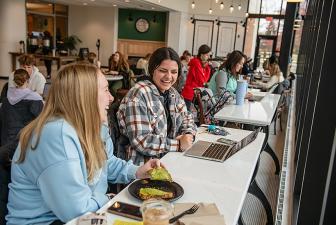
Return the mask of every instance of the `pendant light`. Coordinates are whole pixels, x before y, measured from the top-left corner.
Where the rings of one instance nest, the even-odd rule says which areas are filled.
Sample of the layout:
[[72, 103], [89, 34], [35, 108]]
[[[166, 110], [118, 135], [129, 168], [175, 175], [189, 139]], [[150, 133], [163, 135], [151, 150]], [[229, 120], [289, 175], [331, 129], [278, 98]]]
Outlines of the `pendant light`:
[[193, 1], [191, 5], [191, 8], [194, 9], [195, 7], [195, 2]]
[[230, 8], [230, 12], [231, 14], [234, 10], [233, 4], [233, 0], [232, 0]]

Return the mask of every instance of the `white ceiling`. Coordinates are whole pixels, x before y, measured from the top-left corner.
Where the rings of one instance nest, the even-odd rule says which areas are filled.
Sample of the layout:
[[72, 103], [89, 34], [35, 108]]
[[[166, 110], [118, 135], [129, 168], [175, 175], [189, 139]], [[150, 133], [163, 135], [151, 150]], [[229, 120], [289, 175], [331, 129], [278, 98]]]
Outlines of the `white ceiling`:
[[[168, 0], [157, 0], [153, 2], [154, 1], [151, 2], [143, 0], [46, 0], [49, 2], [53, 2], [62, 4], [67, 5], [81, 5], [92, 6], [109, 7], [128, 8], [132, 8], [141, 10], [162, 11], [173, 11], [172, 9], [162, 6], [160, 3], [164, 1], [170, 1]], [[182, 1], [189, 1], [187, 0], [179, 0]]]

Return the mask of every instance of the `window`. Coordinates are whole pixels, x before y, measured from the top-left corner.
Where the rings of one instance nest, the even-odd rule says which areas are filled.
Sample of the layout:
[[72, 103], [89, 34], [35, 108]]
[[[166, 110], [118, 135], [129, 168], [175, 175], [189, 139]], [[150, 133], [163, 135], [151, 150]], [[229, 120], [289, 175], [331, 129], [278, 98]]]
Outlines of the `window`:
[[274, 14], [279, 15], [281, 12], [282, 1], [280, 0], [263, 0], [262, 3], [261, 10], [261, 14]]
[[261, 18], [259, 24], [258, 34], [261, 35], [269, 35], [276, 36], [278, 31], [279, 21], [279, 19], [274, 19], [271, 17], [267, 17], [265, 18]]
[[28, 52], [35, 53], [40, 47], [38, 46], [43, 46], [43, 50], [45, 51], [52, 48], [56, 45], [56, 49], [59, 47], [58, 43], [62, 43], [62, 42], [68, 35], [68, 6], [58, 4], [54, 4], [37, 0], [27, 0], [26, 3], [27, 18], [27, 22]]

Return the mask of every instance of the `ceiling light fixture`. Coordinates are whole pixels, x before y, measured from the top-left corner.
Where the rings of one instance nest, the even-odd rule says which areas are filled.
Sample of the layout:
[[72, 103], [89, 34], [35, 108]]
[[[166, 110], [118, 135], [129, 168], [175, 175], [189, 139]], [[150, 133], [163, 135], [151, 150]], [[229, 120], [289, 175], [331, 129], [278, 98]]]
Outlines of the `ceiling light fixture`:
[[245, 17], [248, 17], [249, 15], [249, 13], [247, 11], [245, 14]]
[[215, 3], [218, 3], [219, 1], [220, 0], [215, 0]]
[[83, 5], [85, 6], [89, 3], [84, 2]]
[[231, 14], [234, 10], [234, 8], [232, 4], [230, 7], [230, 12]]
[[194, 9], [195, 7], [195, 2], [193, 1], [191, 5], [191, 8]]
[[240, 3], [238, 6], [238, 10], [240, 11], [242, 7]]
[[212, 12], [212, 8], [209, 8], [209, 14], [212, 14], [213, 10]]
[[224, 9], [224, 5], [223, 0], [220, 4], [220, 9], [223, 10]]
[[113, 3], [113, 7], [116, 7], [118, 5], [114, 4]]
[[234, 10], [233, 4], [233, 0], [232, 0], [230, 8], [230, 12], [231, 14]]

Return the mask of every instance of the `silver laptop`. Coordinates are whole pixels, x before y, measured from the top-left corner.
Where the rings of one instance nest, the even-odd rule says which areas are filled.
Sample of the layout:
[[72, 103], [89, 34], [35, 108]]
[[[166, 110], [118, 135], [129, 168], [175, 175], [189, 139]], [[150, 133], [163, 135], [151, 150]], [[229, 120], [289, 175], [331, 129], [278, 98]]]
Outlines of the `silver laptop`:
[[232, 144], [216, 143], [204, 141], [198, 141], [189, 149], [183, 154], [186, 156], [193, 157], [210, 160], [221, 162], [223, 162], [230, 157], [246, 146], [250, 143], [255, 140], [260, 130], [260, 128], [251, 133], [240, 141], [238, 142], [233, 142]]

